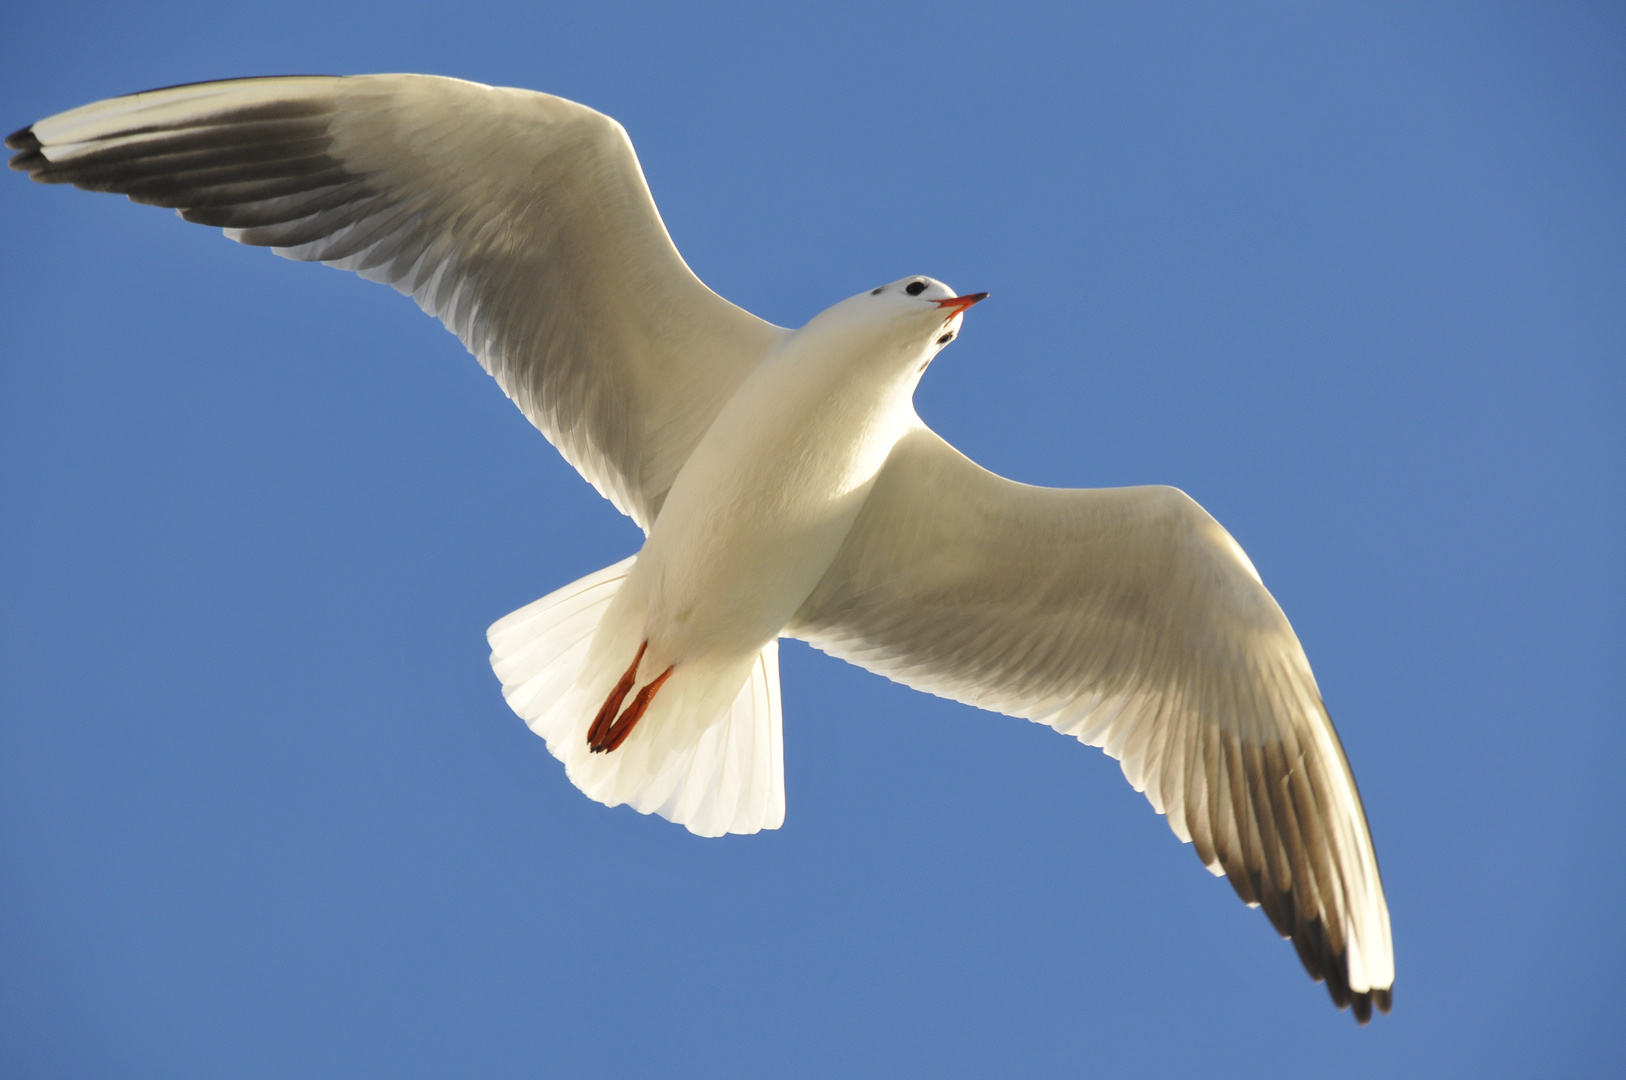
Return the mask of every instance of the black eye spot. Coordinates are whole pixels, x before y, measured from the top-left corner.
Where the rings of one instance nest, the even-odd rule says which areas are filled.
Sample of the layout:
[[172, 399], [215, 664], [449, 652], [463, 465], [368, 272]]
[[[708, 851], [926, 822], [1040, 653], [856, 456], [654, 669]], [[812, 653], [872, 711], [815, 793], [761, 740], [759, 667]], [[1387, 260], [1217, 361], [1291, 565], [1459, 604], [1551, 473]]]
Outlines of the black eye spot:
[[871, 295], [878, 295], [882, 292], [884, 287], [878, 287], [872, 290]]
[[937, 345], [944, 345], [952, 341], [955, 335], [951, 332], [944, 335], [937, 340]]
[[927, 288], [926, 283], [922, 281], [914, 281], [909, 284], [905, 290], [910, 296], [917, 296]]

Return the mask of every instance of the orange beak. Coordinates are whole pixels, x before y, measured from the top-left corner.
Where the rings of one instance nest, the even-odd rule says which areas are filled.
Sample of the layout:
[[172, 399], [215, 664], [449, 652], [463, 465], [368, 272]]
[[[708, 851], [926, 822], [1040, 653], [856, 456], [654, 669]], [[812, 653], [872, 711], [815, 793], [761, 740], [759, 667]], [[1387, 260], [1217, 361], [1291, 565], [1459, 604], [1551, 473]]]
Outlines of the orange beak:
[[939, 307], [951, 310], [948, 319], [960, 314], [971, 306], [986, 298], [990, 294], [987, 292], [982, 292], [943, 299], [936, 302]]

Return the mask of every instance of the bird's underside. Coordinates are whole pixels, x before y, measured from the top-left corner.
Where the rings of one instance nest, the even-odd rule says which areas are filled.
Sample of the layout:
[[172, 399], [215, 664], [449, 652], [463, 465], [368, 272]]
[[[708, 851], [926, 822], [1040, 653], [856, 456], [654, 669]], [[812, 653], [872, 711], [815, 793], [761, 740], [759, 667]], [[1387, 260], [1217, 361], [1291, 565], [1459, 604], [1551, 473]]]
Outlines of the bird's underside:
[[[255, 79], [177, 87], [97, 103], [43, 120], [8, 137], [13, 166], [40, 181], [124, 194], [293, 259], [324, 262], [394, 286], [455, 332], [518, 407], [587, 479], [649, 534], [691, 455], [743, 383], [795, 336], [720, 299], [689, 271], [666, 233], [624, 130], [607, 116], [548, 95], [421, 75]], [[919, 690], [1048, 725], [1111, 754], [1180, 838], [1293, 943], [1307, 971], [1362, 1022], [1391, 1006], [1393, 955], [1381, 878], [1356, 784], [1298, 639], [1237, 543], [1189, 497], [1169, 487], [1060, 491], [1017, 484], [985, 472], [918, 422], [893, 444], [833, 558], [781, 632]], [[707, 836], [777, 827], [785, 812], [776, 644], [704, 670], [646, 656], [649, 640], [635, 624], [603, 628], [636, 561], [628, 558], [501, 619], [488, 634], [505, 696], [592, 798], [660, 814]], [[927, 288], [909, 280], [878, 298], [902, 311]]]

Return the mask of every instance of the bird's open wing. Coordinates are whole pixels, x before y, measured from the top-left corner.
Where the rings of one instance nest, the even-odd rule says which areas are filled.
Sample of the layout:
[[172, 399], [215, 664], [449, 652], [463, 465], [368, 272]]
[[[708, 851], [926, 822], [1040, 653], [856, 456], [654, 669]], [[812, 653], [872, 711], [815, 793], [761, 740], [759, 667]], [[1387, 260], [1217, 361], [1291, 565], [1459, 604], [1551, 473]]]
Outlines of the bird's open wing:
[[40, 121], [8, 138], [13, 166], [42, 181], [126, 194], [138, 202], [178, 208], [183, 217], [293, 259], [324, 262], [394, 286], [455, 332], [525, 414], [590, 482], [647, 530], [680, 467], [733, 390], [786, 333], [719, 298], [691, 273], [664, 229], [626, 132], [613, 119], [558, 97], [426, 75], [247, 79], [182, 86], [102, 101]]
[[1365, 1022], [1374, 1003], [1387, 1012], [1393, 975], [1389, 920], [1374, 852], [1356, 785], [1296, 635], [1236, 541], [1188, 496], [1169, 486], [1069, 491], [1020, 485], [983, 470], [922, 425], [896, 445], [833, 565], [784, 632], [913, 688], [1049, 725], [1119, 758], [1125, 774], [1215, 874], [1226, 874], [1243, 901], [1263, 907], [1279, 932], [1292, 938], [1307, 970]]

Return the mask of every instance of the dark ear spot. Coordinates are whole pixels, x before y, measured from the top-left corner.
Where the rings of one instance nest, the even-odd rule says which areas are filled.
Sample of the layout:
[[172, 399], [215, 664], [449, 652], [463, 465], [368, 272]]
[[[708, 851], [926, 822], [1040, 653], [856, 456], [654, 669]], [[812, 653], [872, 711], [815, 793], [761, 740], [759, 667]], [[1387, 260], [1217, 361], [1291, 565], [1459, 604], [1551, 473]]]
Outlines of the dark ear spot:
[[951, 332], [944, 335], [937, 340], [937, 345], [945, 345], [953, 340], [955, 335]]
[[914, 281], [909, 284], [905, 290], [910, 296], [917, 296], [927, 288], [925, 281]]
[[871, 295], [878, 295], [882, 292], [884, 287], [878, 287], [872, 290]]

